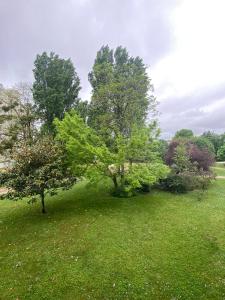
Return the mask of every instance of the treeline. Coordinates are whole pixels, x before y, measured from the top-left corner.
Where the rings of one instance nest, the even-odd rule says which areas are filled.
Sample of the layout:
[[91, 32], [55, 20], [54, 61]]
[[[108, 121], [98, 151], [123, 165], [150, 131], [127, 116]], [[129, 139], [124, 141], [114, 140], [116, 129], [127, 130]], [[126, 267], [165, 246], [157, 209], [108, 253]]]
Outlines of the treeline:
[[[63, 59], [54, 53], [37, 55], [34, 65], [34, 82], [32, 86], [22, 84], [12, 89], [0, 88], [0, 99], [1, 153], [11, 161], [11, 165], [0, 174], [1, 184], [6, 186], [10, 189], [6, 197], [16, 199], [31, 196], [30, 201], [35, 201], [40, 196], [43, 212], [45, 212], [45, 205], [44, 200], [47, 193], [53, 195], [61, 188], [70, 188], [79, 179], [87, 178], [90, 184], [105, 183], [111, 181], [113, 185], [112, 192], [115, 196], [125, 197], [148, 191], [154, 186], [172, 191], [182, 192], [197, 188], [206, 188], [211, 178], [210, 167], [214, 161], [210, 140], [207, 145], [195, 137], [176, 137], [169, 146], [165, 141], [159, 141], [160, 131], [155, 117], [157, 102], [153, 94], [153, 87], [146, 66], [141, 58], [130, 56], [126, 48], [118, 47], [114, 50], [104, 45], [97, 53], [92, 69], [88, 76], [92, 89], [91, 102], [84, 101], [79, 98], [80, 80], [70, 59]], [[208, 157], [202, 162], [202, 154]]]

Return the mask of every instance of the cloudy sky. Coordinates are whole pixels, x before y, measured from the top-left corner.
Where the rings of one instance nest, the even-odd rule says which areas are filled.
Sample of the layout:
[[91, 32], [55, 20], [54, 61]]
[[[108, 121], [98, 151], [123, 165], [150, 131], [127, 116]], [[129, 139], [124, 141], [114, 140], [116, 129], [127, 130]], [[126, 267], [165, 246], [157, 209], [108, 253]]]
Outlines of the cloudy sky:
[[149, 67], [149, 74], [155, 87], [155, 94], [159, 102], [160, 122], [164, 137], [169, 137], [177, 130], [181, 128], [191, 128], [197, 134], [209, 129], [218, 132], [225, 131], [225, 74], [225, 20], [224, 16], [225, 6], [225, 0], [18, 0], [0, 0], [0, 82], [9, 87], [18, 81], [32, 81], [32, 74], [33, 62], [37, 53], [45, 51], [53, 51], [65, 58], [71, 58], [81, 79], [82, 88], [81, 97], [85, 99], [90, 99], [90, 87], [87, 79], [87, 75], [91, 68], [97, 51], [103, 44], [108, 44], [111, 48], [120, 45], [127, 47], [131, 56], [140, 55]]

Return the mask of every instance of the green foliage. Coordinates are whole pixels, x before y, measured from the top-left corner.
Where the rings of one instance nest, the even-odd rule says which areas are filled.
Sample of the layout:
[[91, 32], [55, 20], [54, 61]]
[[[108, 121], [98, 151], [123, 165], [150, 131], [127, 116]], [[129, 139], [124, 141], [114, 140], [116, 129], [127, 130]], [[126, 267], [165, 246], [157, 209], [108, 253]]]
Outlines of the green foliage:
[[195, 159], [198, 155], [203, 156], [204, 153], [200, 152], [199, 154], [199, 150], [194, 144], [194, 149], [190, 144], [187, 148], [186, 140], [184, 140], [178, 142], [173, 140], [172, 145], [176, 142], [176, 146], [174, 150], [173, 163], [171, 166], [171, 171], [167, 178], [160, 181], [160, 187], [164, 190], [177, 193], [183, 193], [197, 189], [204, 191], [206, 190], [214, 177], [212, 173], [204, 171], [199, 166], [197, 161], [192, 159], [194, 154], [198, 154], [194, 156]]
[[185, 171], [181, 172], [178, 174], [176, 173], [172, 170], [168, 177], [160, 182], [160, 187], [164, 190], [169, 191], [175, 193], [184, 193], [195, 190], [205, 191], [209, 186], [211, 182], [214, 178], [212, 174], [208, 173], [209, 174], [201, 173], [197, 173], [193, 171]]
[[114, 184], [115, 190], [119, 190], [123, 194], [132, 195], [136, 189], [141, 187], [142, 184], [152, 184], [165, 177], [168, 172], [168, 168], [164, 165], [158, 156], [158, 153], [154, 152], [154, 136], [150, 136], [154, 132], [152, 127], [144, 127], [138, 130], [135, 128], [130, 138], [125, 138], [121, 135], [118, 135], [115, 141], [115, 149], [107, 147], [101, 136], [100, 138], [93, 129], [84, 123], [83, 119], [76, 114], [74, 110], [70, 113], [66, 113], [65, 118], [61, 121], [56, 119], [55, 124], [58, 133], [56, 138], [64, 143], [67, 151], [68, 159], [76, 176], [84, 176], [90, 179], [91, 183], [95, 183], [104, 180], [107, 178], [111, 178]]
[[190, 170], [191, 166], [191, 164], [187, 151], [186, 147], [184, 144], [180, 144], [176, 147], [174, 157], [174, 165], [172, 166], [175, 172], [178, 173], [179, 173]]
[[75, 178], [68, 167], [66, 159], [61, 146], [54, 142], [50, 136], [38, 138], [33, 144], [24, 144], [20, 147], [14, 148], [13, 157], [12, 155], [13, 161], [12, 167], [8, 168], [5, 172], [0, 174], [0, 184], [6, 186], [9, 190], [8, 194], [4, 195], [4, 197], [17, 200], [26, 197], [31, 197], [31, 202], [36, 201], [38, 196], [40, 196], [42, 207], [42, 212], [45, 213], [45, 205], [44, 200], [47, 193], [51, 195], [55, 194], [59, 188], [70, 188], [75, 181]]
[[181, 138], [188, 139], [193, 137], [194, 135], [192, 130], [188, 129], [182, 129], [178, 131], [177, 131], [175, 135], [176, 140], [177, 138]]
[[198, 146], [198, 148], [202, 150], [206, 150], [210, 153], [214, 155], [215, 155], [215, 149], [213, 144], [210, 140], [203, 136], [199, 136], [197, 137], [193, 137], [191, 140], [194, 144]]
[[214, 133], [215, 132], [207, 131], [209, 132], [205, 132], [201, 135], [208, 140], [213, 144], [215, 151], [215, 153], [217, 153], [219, 149], [225, 142], [225, 134], [220, 134], [222, 135], [218, 134]]
[[55, 117], [62, 119], [65, 112], [76, 106], [79, 102], [78, 95], [80, 88], [80, 81], [75, 70], [73, 65], [70, 59], [67, 60], [59, 58], [59, 56], [51, 52], [49, 56], [45, 51], [41, 55], [37, 55], [36, 59], [34, 63], [35, 66], [33, 71], [35, 80], [33, 86], [33, 95], [37, 110], [38, 113], [42, 118], [44, 122], [44, 126], [46, 130], [51, 132], [53, 130], [52, 123]]
[[118, 47], [114, 51], [107, 46], [103, 46], [98, 53], [92, 71], [89, 75], [89, 80], [93, 89], [89, 112], [88, 124], [96, 130], [98, 134], [102, 136], [107, 145], [114, 146], [115, 140], [118, 134], [129, 137], [133, 126], [143, 127], [149, 110], [153, 110], [153, 106], [155, 103], [155, 98], [147, 93], [153, 89], [147, 73], [147, 68], [139, 57], [134, 58], [129, 56], [126, 48]]
[[219, 148], [217, 153], [217, 157], [219, 161], [225, 161], [225, 144], [223, 145]]

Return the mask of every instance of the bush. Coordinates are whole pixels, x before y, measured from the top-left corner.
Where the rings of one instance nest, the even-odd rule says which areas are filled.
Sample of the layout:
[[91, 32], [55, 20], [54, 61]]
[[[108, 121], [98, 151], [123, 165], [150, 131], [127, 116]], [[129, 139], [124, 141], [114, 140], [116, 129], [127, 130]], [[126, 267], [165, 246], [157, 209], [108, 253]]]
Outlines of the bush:
[[167, 165], [171, 166], [175, 164], [175, 160], [177, 148], [179, 146], [184, 145], [187, 151], [187, 154], [189, 158], [191, 163], [196, 166], [199, 170], [203, 169], [205, 171], [209, 171], [211, 165], [212, 166], [214, 162], [214, 155], [207, 150], [206, 148], [202, 149], [200, 148], [195, 144], [191, 141], [189, 141], [173, 140], [169, 145], [168, 150], [165, 157], [165, 161]]
[[192, 191], [196, 189], [206, 190], [210, 184], [212, 179], [213, 179], [212, 175], [208, 173], [196, 174], [192, 172], [185, 172], [177, 174], [171, 172], [166, 179], [161, 180], [160, 183], [160, 187], [162, 190], [169, 191], [175, 193], [185, 193], [189, 191]]

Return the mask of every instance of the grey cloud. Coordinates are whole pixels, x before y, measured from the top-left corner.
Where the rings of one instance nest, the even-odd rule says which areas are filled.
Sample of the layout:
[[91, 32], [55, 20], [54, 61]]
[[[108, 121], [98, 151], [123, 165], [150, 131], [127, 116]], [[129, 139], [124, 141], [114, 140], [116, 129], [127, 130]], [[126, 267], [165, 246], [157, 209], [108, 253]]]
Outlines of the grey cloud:
[[53, 51], [64, 57], [70, 57], [74, 63], [81, 78], [84, 94], [88, 92], [89, 87], [87, 79], [87, 75], [93, 63], [97, 50], [104, 44], [108, 44], [113, 47], [120, 45], [127, 46], [132, 55], [139, 55], [144, 58], [145, 63], [151, 66], [155, 64], [160, 58], [171, 50], [173, 43], [173, 36], [170, 31], [169, 16], [170, 11], [174, 8], [178, 0], [125, 0], [121, 1], [109, 0], [69, 0], [65, 1], [59, 0], [0, 0], [0, 34], [1, 38], [0, 57], [0, 82], [11, 84], [16, 81], [25, 80], [32, 80], [32, 72], [33, 62], [37, 53], [45, 51]]

